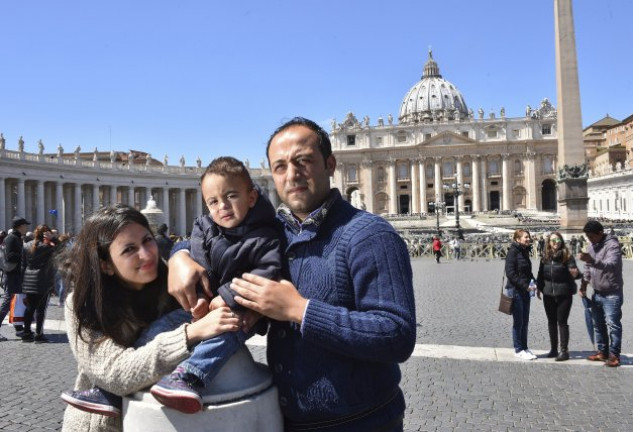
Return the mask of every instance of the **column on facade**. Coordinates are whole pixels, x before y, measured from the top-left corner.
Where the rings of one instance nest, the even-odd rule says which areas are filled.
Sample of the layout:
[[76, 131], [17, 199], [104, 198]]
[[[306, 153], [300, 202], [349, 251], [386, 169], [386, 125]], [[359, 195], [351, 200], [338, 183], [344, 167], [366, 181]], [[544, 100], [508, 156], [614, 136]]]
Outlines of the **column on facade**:
[[338, 188], [341, 194], [342, 194], [344, 198], [346, 194], [345, 187], [345, 180], [347, 175], [346, 170], [346, 164], [344, 163], [340, 163], [338, 164], [339, 170], [339, 176], [337, 180], [336, 176], [335, 174], [332, 180], [332, 181], [337, 189]]
[[364, 201], [366, 210], [370, 212], [374, 212], [374, 197], [373, 174], [373, 161], [369, 159], [364, 159], [360, 165], [362, 171], [360, 173], [362, 185], [365, 192]]
[[44, 182], [41, 180], [37, 180], [36, 187], [37, 192], [36, 194], [37, 204], [36, 211], [37, 219], [36, 223], [40, 224], [41, 223], [45, 223], [45, 209], [46, 207], [44, 197], [45, 199], [44, 186]]
[[116, 186], [110, 185], [112, 186], [107, 187], [107, 202], [106, 199], [106, 194], [104, 189], [104, 205], [111, 205], [116, 202], [116, 196], [117, 190]]
[[27, 183], [25, 180], [25, 211], [21, 215], [31, 222], [34, 225], [28, 228], [31, 232], [36, 225], [41, 222], [33, 215], [33, 210], [36, 205], [37, 204], [33, 201], [37, 199], [36, 195], [36, 191], [34, 186], [32, 182]]
[[506, 153], [502, 155], [502, 187], [503, 191], [502, 210], [512, 210], [512, 197], [511, 182], [509, 166], [510, 155]]
[[488, 176], [487, 157], [483, 156], [480, 161], [481, 173], [482, 185], [481, 189], [482, 193], [481, 200], [481, 210], [486, 211], [490, 210], [489, 207], [489, 196], [488, 185], [489, 187]]
[[170, 220], [170, 216], [169, 195], [169, 190], [166, 186], [162, 190], [162, 206], [161, 210], [163, 211], [164, 222], [168, 227], [168, 231], [171, 232]]
[[[145, 192], [146, 197], [145, 198], [145, 203], [151, 199], [153, 198], [151, 187], [146, 187]], [[145, 206], [145, 204], [142, 205]]]
[[60, 180], [55, 183], [55, 209], [57, 214], [54, 219], [56, 227], [61, 232], [66, 232], [65, 221], [64, 201], [63, 192], [63, 184]]
[[411, 173], [410, 177], [412, 188], [412, 200], [410, 213], [420, 213], [419, 192], [419, 183], [417, 175], [418, 173], [417, 166], [419, 165], [419, 161], [416, 159], [412, 159], [410, 162], [410, 166], [409, 168]]
[[471, 187], [472, 191], [472, 211], [477, 212], [481, 211], [480, 202], [480, 189], [481, 185], [480, 178], [480, 155], [473, 155], [471, 160], [472, 166], [472, 183]]
[[389, 204], [389, 213], [394, 214], [398, 214], [397, 195], [397, 189], [396, 174], [395, 170], [396, 166], [395, 160], [389, 160], [387, 164], [388, 168], [389, 193], [390, 197]]
[[462, 193], [458, 197], [458, 206], [460, 211], [463, 212], [465, 211], [465, 195], [466, 189], [464, 185], [463, 174], [463, 160], [462, 156], [456, 156], [456, 183], [461, 187]]
[[5, 229], [9, 227], [9, 221], [7, 221], [6, 208], [6, 185], [5, 178], [0, 178], [0, 229]]
[[92, 187], [92, 211], [95, 212], [100, 208], [99, 184], [93, 184]]
[[178, 190], [178, 209], [179, 213], [178, 220], [178, 235], [182, 236], [186, 235], [186, 191], [183, 187]]
[[76, 234], [80, 231], [82, 224], [82, 186], [80, 183], [76, 183], [72, 186], [74, 186], [74, 190], [73, 225], [73, 229]]
[[203, 205], [202, 196], [200, 188], [196, 188], [195, 193], [195, 200], [196, 200], [194, 208], [196, 213], [195, 212], [195, 217], [197, 217], [203, 213]]
[[526, 153], [525, 166], [525, 170], [524, 174], [527, 197], [526, 198], [526, 207], [529, 209], [537, 209], [537, 193], [536, 176], [535, 161], [536, 153], [529, 149]]
[[420, 158], [418, 163], [419, 169], [419, 179], [420, 201], [420, 212], [425, 214], [428, 210], [427, 205], [428, 200], [426, 190], [426, 173], [425, 158]]
[[441, 170], [441, 157], [434, 157], [434, 186], [435, 190], [436, 200], [443, 201], [442, 183]]
[[17, 184], [17, 202], [16, 215], [21, 217], [25, 217], [26, 210], [25, 203], [25, 180], [20, 178]]
[[132, 185], [128, 187], [128, 205], [131, 207], [135, 207], [135, 189]]

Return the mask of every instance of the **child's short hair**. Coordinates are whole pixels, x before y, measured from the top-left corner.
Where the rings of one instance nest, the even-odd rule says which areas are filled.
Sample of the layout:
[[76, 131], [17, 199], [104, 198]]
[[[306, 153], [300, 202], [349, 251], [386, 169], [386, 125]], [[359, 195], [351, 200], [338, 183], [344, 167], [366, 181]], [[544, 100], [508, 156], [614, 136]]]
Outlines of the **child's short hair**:
[[241, 178], [249, 185], [249, 189], [253, 187], [253, 181], [245, 165], [237, 159], [229, 156], [223, 156], [213, 159], [200, 178], [201, 184], [207, 175], [213, 174], [225, 177], [237, 177]]

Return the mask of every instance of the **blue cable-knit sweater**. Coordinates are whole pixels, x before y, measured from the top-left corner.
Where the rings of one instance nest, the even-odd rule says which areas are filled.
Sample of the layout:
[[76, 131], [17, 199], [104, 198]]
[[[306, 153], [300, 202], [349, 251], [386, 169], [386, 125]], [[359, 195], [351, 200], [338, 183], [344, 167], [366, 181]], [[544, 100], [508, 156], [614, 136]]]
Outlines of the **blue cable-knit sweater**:
[[398, 363], [409, 359], [415, 344], [415, 310], [410, 260], [405, 243], [390, 225], [381, 217], [356, 209], [342, 199], [338, 190], [333, 189], [327, 203], [301, 223], [281, 211], [279, 218], [283, 222], [286, 242], [284, 252], [290, 279], [302, 295], [309, 300], [302, 325], [273, 321], [268, 335], [268, 361], [280, 394], [280, 404], [285, 417], [287, 430], [314, 430], [343, 431], [369, 430], [402, 418], [405, 406], [403, 394], [399, 386], [401, 375]]

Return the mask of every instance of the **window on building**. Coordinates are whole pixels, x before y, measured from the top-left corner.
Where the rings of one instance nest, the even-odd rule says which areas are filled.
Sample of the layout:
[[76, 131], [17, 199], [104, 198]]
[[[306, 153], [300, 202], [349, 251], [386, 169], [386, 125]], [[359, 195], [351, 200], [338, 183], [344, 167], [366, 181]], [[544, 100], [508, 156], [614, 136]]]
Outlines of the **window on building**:
[[521, 175], [523, 172], [523, 164], [521, 160], [517, 159], [514, 163], [514, 169], [515, 175]]
[[442, 171], [443, 177], [453, 177], [455, 172], [454, 167], [454, 162], [450, 161], [446, 162], [444, 162], [442, 166]]
[[426, 171], [425, 169], [426, 174], [425, 174], [427, 179], [433, 179], [434, 177], [434, 166], [431, 164], [427, 164], [426, 167]]
[[404, 131], [402, 131], [397, 134], [397, 141], [400, 142], [406, 142], [407, 139], [406, 134]]
[[424, 136], [424, 141], [426, 141], [430, 140], [432, 135], [429, 133], [425, 133]]
[[543, 170], [544, 174], [553, 174], [554, 172], [554, 157], [551, 155], [545, 155], [543, 158]]
[[383, 144], [383, 138], [381, 135], [380, 137], [376, 137], [376, 144], [380, 146], [381, 145]]
[[408, 180], [409, 178], [409, 172], [408, 168], [409, 164], [406, 162], [398, 162], [397, 167], [397, 180]]
[[354, 165], [350, 165], [347, 170], [347, 178], [348, 182], [354, 183], [358, 181], [357, 176], [357, 167]]
[[469, 132], [467, 131], [463, 131], [462, 130], [461, 135], [468, 138], [469, 136]]
[[545, 124], [543, 125], [542, 126], [542, 135], [551, 135], [551, 124]]
[[520, 138], [521, 134], [521, 130], [519, 129], [514, 129], [513, 132], [513, 137], [518, 138]]
[[471, 162], [464, 162], [462, 168], [463, 175], [466, 177], [470, 177], [471, 175]]
[[356, 136], [354, 135], [347, 135], [347, 145], [350, 146], [355, 146]]
[[495, 130], [488, 130], [486, 133], [488, 138], [496, 138], [498, 135], [497, 131]]
[[488, 171], [490, 175], [499, 175], [500, 173], [500, 166], [499, 161], [495, 159], [492, 159], [488, 161]]
[[385, 181], [385, 169], [381, 166], [377, 168], [377, 181], [380, 183], [384, 183]]

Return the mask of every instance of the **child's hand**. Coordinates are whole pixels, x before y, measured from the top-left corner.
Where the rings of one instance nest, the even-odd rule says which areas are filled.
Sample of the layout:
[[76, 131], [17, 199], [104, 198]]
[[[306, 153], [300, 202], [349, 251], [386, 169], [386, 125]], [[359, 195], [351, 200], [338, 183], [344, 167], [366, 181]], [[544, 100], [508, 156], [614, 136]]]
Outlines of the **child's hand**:
[[227, 307], [226, 303], [220, 295], [216, 295], [211, 301], [209, 305], [209, 310], [211, 311], [215, 309], [223, 307]]
[[263, 316], [259, 313], [248, 309], [241, 314], [242, 322], [242, 327], [245, 333], [249, 333], [255, 325]]
[[191, 310], [193, 318], [192, 322], [200, 319], [206, 315], [209, 311], [209, 302], [206, 298], [202, 297], [198, 299], [196, 304]]

